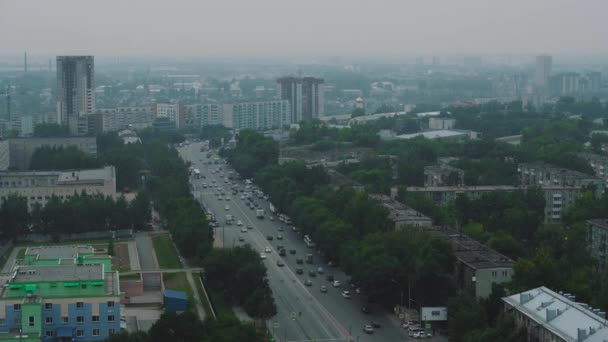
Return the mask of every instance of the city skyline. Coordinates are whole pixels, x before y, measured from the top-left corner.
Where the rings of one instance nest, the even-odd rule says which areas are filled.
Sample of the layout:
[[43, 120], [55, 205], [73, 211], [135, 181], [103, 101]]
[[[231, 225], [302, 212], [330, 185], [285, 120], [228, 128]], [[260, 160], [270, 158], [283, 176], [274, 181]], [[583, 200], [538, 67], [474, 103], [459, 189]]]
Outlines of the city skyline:
[[[389, 0], [371, 3], [336, 0], [326, 4], [316, 0], [309, 4], [288, 6], [277, 0], [268, 0], [253, 3], [240, 1], [202, 3], [183, 0], [177, 6], [162, 2], [106, 2], [102, 5], [71, 1], [37, 2], [36, 11], [31, 11], [32, 3], [0, 3], [0, 31], [20, 33], [0, 37], [3, 53], [62, 54], [189, 56], [277, 56], [328, 55], [395, 56], [429, 54], [495, 54], [506, 53], [555, 55], [560, 53], [607, 54], [608, 48], [603, 43], [602, 34], [608, 27], [601, 17], [608, 5], [600, 0], [587, 1], [584, 5], [563, 0], [526, 2], [519, 0], [505, 4], [493, 4], [478, 0], [468, 0], [455, 4], [446, 1], [441, 4], [411, 3]], [[68, 17], [65, 13], [79, 13], [78, 17]], [[31, 20], [22, 20], [27, 15]]]

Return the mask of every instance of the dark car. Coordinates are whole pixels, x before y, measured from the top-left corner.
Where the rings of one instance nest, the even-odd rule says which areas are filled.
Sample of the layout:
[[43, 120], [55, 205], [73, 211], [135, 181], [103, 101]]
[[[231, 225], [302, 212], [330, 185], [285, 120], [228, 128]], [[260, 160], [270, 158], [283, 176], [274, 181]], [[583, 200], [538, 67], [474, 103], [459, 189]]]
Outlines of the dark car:
[[297, 258], [296, 261], [297, 264], [303, 264], [303, 259], [299, 258]]
[[273, 240], [273, 236], [269, 235], [268, 234], [267, 239], [268, 241], [272, 241]]
[[303, 274], [303, 269], [299, 267], [297, 268], [296, 269], [296, 274]]
[[368, 308], [370, 307], [365, 306], [364, 305], [361, 309], [362, 312], [366, 314], [368, 314], [372, 311]]
[[312, 286], [312, 281], [310, 279], [306, 279], [305, 284], [305, 286]]
[[296, 250], [294, 249], [290, 249], [289, 253], [293, 255], [297, 254], [296, 253]]
[[329, 273], [326, 277], [326, 280], [330, 282], [333, 282], [334, 280], [334, 276], [330, 274]]
[[375, 328], [380, 328], [381, 326], [379, 322], [374, 321], [370, 321], [370, 325], [371, 325]]
[[284, 265], [285, 264], [281, 261], [283, 260], [278, 259], [276, 263], [278, 267], [283, 267]]
[[316, 277], [316, 272], [313, 270], [309, 270], [308, 274], [309, 274], [310, 277]]
[[285, 256], [286, 254], [285, 249], [282, 248], [278, 250], [280, 251], [278, 252], [280, 256]]

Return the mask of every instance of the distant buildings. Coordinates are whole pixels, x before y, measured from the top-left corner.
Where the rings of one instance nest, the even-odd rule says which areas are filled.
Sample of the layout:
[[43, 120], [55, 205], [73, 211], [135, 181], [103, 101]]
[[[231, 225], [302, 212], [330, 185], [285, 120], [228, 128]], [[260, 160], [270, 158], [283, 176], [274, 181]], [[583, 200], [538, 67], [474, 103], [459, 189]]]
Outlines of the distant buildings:
[[517, 326], [523, 328], [527, 331], [527, 341], [540, 341], [579, 342], [585, 341], [592, 342], [608, 341], [608, 323], [605, 312], [599, 309], [595, 309], [584, 303], [576, 302], [576, 297], [567, 293], [557, 293], [543, 286], [502, 298], [505, 307], [504, 312], [513, 317]]
[[594, 219], [586, 221], [587, 231], [587, 248], [590, 254], [598, 263], [598, 268], [603, 271], [607, 271], [608, 261], [608, 219]]
[[13, 266], [10, 273], [0, 276], [3, 285], [0, 292], [0, 341], [99, 341], [107, 339], [110, 335], [120, 332], [121, 312], [118, 272], [112, 270], [111, 257], [96, 255], [92, 246], [51, 246], [47, 247], [30, 247], [26, 249], [24, 259], [18, 260]]
[[184, 124], [184, 112], [183, 107], [178, 104], [173, 104], [159, 103], [154, 105], [154, 118], [168, 118], [170, 121], [175, 123], [177, 128], [182, 128]]
[[424, 167], [424, 187], [445, 186], [464, 186], [464, 171], [458, 168], [443, 164], [433, 165]]
[[608, 157], [601, 155], [589, 153], [578, 153], [577, 156], [586, 160], [594, 171], [594, 175], [604, 180], [605, 183], [608, 183]]
[[31, 159], [36, 149], [43, 147], [67, 148], [68, 147], [74, 147], [92, 156], [96, 156], [97, 152], [97, 145], [95, 137], [55, 137], [43, 138], [34, 137], [32, 138], [14, 138], [0, 141], [0, 171], [5, 170], [28, 170], [30, 165]]
[[450, 130], [454, 128], [455, 126], [456, 120], [451, 118], [446, 118], [430, 117], [429, 120], [429, 129], [432, 130]]
[[[504, 185], [500, 186], [440, 186], [418, 187], [406, 187], [407, 193], [418, 193], [426, 196], [439, 205], [446, 205], [462, 195], [472, 199], [477, 199], [488, 193], [499, 192], [527, 191], [528, 186], [511, 186]], [[584, 191], [583, 186], [547, 185], [541, 186], [545, 199], [544, 220], [547, 223], [560, 223], [563, 211], [574, 203], [576, 195]]]
[[291, 116], [289, 101], [283, 100], [276, 100], [272, 101], [246, 102], [223, 104], [223, 125], [228, 128], [241, 129], [247, 128], [254, 129], [265, 129], [280, 128], [285, 126], [291, 124]]
[[27, 199], [28, 205], [31, 210], [34, 204], [46, 205], [50, 198], [55, 196], [61, 199], [66, 199], [75, 195], [84, 192], [88, 194], [99, 194], [112, 197], [116, 195], [116, 174], [113, 166], [108, 166], [98, 169], [63, 171], [28, 171], [20, 172], [8, 171], [0, 172], [0, 200], [3, 201], [7, 199], [9, 195], [15, 194]]
[[539, 92], [543, 94], [548, 95], [550, 88], [550, 78], [552, 66], [552, 57], [548, 55], [541, 55], [536, 57], [535, 82], [535, 84]]
[[416, 133], [397, 135], [393, 137], [396, 139], [411, 139], [421, 137], [432, 140], [436, 139], [459, 140], [478, 139], [478, 133], [473, 131], [463, 130], [434, 130], [432, 131], [420, 132]]
[[547, 185], [556, 186], [583, 187], [594, 187], [596, 195], [601, 195], [604, 191], [604, 184], [603, 180], [597, 177], [580, 172], [567, 169], [541, 162], [534, 162], [532, 163], [522, 163], [518, 165], [519, 180], [521, 185], [530, 186], [528, 185], [543, 186]]
[[304, 120], [310, 120], [318, 118], [323, 115], [323, 94], [321, 90], [321, 85], [324, 81], [323, 79], [311, 77], [283, 77], [276, 80], [279, 85], [278, 90], [280, 100], [286, 100], [290, 102], [291, 123], [297, 123]]
[[94, 56], [57, 56], [56, 62], [57, 76], [57, 122], [68, 127], [71, 135], [85, 135], [88, 129], [87, 127], [86, 114], [93, 113], [95, 106], [94, 85], [95, 81], [94, 62]]
[[431, 227], [433, 223], [431, 218], [424, 215], [404, 204], [392, 199], [388, 196], [380, 194], [373, 194], [369, 196], [378, 201], [388, 212], [388, 217], [394, 224], [394, 230], [402, 230], [404, 226], [425, 227]]
[[95, 134], [118, 131], [126, 128], [143, 129], [151, 126], [154, 119], [154, 111], [153, 107], [147, 106], [142, 107], [120, 107], [109, 109], [96, 109], [94, 113], [88, 116], [88, 129], [90, 134]]

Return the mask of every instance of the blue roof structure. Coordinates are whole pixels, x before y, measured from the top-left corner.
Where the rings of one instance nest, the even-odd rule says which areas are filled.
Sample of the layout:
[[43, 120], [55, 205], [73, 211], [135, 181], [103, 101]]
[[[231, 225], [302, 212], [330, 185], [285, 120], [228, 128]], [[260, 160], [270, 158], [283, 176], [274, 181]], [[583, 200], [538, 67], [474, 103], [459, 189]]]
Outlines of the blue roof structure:
[[164, 290], [164, 295], [165, 297], [178, 299], [187, 300], [187, 296], [185, 292], [167, 289]]

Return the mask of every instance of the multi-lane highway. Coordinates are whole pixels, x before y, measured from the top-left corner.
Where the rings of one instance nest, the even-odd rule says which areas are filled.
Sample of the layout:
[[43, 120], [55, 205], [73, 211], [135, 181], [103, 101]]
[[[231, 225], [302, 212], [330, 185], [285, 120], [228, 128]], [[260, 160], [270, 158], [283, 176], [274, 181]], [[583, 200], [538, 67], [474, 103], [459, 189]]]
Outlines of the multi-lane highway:
[[[371, 306], [371, 313], [364, 313], [361, 309], [366, 305], [364, 295], [356, 293], [347, 283], [347, 276], [337, 268], [328, 267], [318, 254], [305, 245], [301, 236], [277, 219], [272, 222], [269, 218], [269, 206], [267, 201], [256, 197], [255, 201], [266, 211], [266, 218], [258, 219], [254, 210], [247, 205], [248, 201], [241, 198], [241, 191], [233, 195], [230, 184], [224, 179], [232, 169], [226, 164], [207, 164], [218, 156], [214, 153], [209, 160], [200, 150], [203, 143], [193, 143], [179, 148], [180, 155], [201, 172], [201, 178], [191, 177], [193, 195], [215, 215], [220, 225], [215, 239], [223, 239], [225, 247], [248, 243], [257, 251], [267, 256], [264, 260], [268, 270], [268, 278], [277, 306], [278, 313], [270, 322], [276, 341], [403, 341], [407, 334], [386, 316], [385, 312], [379, 308]], [[372, 321], [377, 322], [380, 326], [371, 334], [364, 333], [363, 327]], [[313, 254], [314, 264], [296, 264], [296, 258], [304, 258], [309, 253]], [[334, 288], [332, 283], [325, 279], [329, 273], [342, 282], [342, 287]], [[226, 214], [234, 215], [234, 224], [224, 225]], [[277, 245], [283, 245], [288, 252], [283, 257], [278, 254]], [[308, 273], [320, 267], [324, 268], [324, 274], [317, 274], [313, 277]], [[351, 298], [343, 298], [342, 290], [350, 290]], [[243, 180], [235, 182], [239, 190], [245, 188]], [[298, 267], [303, 268], [303, 274], [295, 274]], [[304, 286], [307, 279], [312, 282], [312, 286]], [[326, 293], [321, 292], [321, 286], [328, 288]], [[253, 226], [250, 230], [241, 230], [248, 225]], [[242, 221], [243, 226], [237, 226], [237, 220]], [[280, 259], [285, 266], [276, 265]], [[292, 248], [296, 250], [295, 254], [288, 253]], [[278, 234], [282, 235], [282, 240], [277, 240]], [[265, 252], [266, 247], [270, 247], [270, 253]], [[217, 195], [221, 189], [225, 195]], [[269, 241], [267, 236], [272, 236], [273, 240]], [[209, 186], [203, 188], [203, 182]]]

